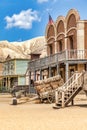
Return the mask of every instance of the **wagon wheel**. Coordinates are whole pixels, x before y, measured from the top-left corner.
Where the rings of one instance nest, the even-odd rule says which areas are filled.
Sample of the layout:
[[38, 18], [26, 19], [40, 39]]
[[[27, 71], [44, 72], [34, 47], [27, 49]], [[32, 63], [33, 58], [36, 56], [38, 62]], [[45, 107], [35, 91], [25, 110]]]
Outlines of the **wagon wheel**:
[[54, 96], [53, 95], [49, 95], [48, 98], [47, 98], [49, 103], [53, 103], [54, 101]]

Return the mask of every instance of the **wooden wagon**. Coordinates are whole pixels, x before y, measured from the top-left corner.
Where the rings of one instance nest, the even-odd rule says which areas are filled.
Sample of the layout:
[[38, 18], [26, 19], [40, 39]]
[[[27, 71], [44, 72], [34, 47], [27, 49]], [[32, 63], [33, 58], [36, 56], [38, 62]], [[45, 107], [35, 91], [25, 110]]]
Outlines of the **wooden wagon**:
[[53, 103], [55, 99], [55, 91], [54, 90], [50, 90], [50, 91], [43, 92], [39, 94], [39, 97], [41, 101], [42, 102], [46, 101], [50, 103]]
[[55, 91], [56, 89], [64, 84], [63, 80], [60, 75], [55, 75], [57, 76], [52, 77], [42, 80], [34, 82], [36, 91], [37, 91], [37, 95], [38, 94], [41, 101], [42, 102], [46, 101], [45, 100], [49, 102], [49, 103], [53, 103], [55, 99]]

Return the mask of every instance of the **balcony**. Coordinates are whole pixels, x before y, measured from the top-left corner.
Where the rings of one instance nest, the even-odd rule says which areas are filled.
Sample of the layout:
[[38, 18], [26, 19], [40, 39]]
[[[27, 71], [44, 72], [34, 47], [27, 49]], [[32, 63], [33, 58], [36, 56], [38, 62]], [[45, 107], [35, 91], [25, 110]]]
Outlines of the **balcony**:
[[28, 64], [29, 70], [34, 71], [35, 70], [39, 70], [40, 68], [44, 68], [42, 69], [46, 68], [51, 65], [51, 66], [54, 65], [55, 65], [62, 62], [69, 61], [82, 61], [87, 60], [87, 50], [64, 50], [66, 51], [62, 51], [62, 52], [51, 55], [44, 58], [41, 58], [37, 60], [30, 61]]

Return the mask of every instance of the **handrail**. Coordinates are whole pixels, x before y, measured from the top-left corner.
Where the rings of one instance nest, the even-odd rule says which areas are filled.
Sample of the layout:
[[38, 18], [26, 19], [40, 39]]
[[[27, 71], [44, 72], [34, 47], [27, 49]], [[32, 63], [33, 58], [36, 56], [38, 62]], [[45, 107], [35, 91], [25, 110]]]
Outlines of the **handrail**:
[[87, 59], [87, 50], [79, 50], [73, 49], [75, 50], [66, 50], [53, 54], [49, 56], [47, 56], [43, 58], [38, 59], [30, 61], [29, 60], [28, 67], [29, 68], [31, 69], [29, 70], [34, 70], [36, 68], [37, 69], [38, 68], [39, 70], [40, 67], [49, 66], [53, 64], [57, 64], [59, 62], [69, 60], [81, 60], [85, 59], [83, 60]]
[[68, 79], [64, 85], [59, 88], [58, 87], [55, 91], [55, 105], [57, 106], [58, 105], [62, 107], [66, 106], [66, 105], [72, 101], [74, 97], [78, 94], [78, 92], [82, 89], [84, 81], [84, 72], [80, 73], [74, 73], [71, 78]]
[[[69, 89], [71, 85], [72, 87], [75, 82], [78, 83], [79, 78], [81, 78], [83, 74], [84, 73], [75, 73], [72, 75], [73, 76], [69, 78], [64, 85], [59, 88], [58, 87], [58, 91], [64, 91], [68, 90], [68, 87]], [[81, 83], [82, 83], [82, 82], [81, 81]]]

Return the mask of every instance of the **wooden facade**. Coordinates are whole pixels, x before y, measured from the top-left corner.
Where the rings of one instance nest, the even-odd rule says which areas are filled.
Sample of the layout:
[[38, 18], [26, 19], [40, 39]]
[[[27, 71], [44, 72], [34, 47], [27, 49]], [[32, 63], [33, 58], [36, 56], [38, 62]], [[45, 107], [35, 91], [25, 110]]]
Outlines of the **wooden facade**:
[[[45, 36], [47, 44], [47, 54], [48, 56], [46, 57], [31, 61], [28, 63], [29, 73], [30, 78], [29, 79], [33, 78], [35, 80], [43, 79], [46, 78], [59, 74], [63, 77], [64, 81], [67, 81], [74, 71], [76, 71], [80, 72], [84, 70], [87, 70], [87, 37], [86, 39], [87, 31], [87, 21], [81, 20], [80, 21], [80, 16], [77, 10], [73, 9], [72, 9], [67, 13], [66, 17], [62, 16], [59, 16], [56, 21], [56, 22], [49, 24], [47, 24], [46, 29]], [[38, 77], [39, 75], [39, 79]]]
[[21, 59], [17, 58], [11, 59], [10, 57], [6, 57], [8, 58], [3, 62], [3, 70], [1, 76], [1, 81], [0, 79], [1, 83], [1, 87], [5, 89], [9, 89], [13, 87], [13, 86], [20, 85], [25, 85], [26, 81], [24, 80], [26, 80], [25, 75], [27, 68], [29, 60], [30, 59]]

